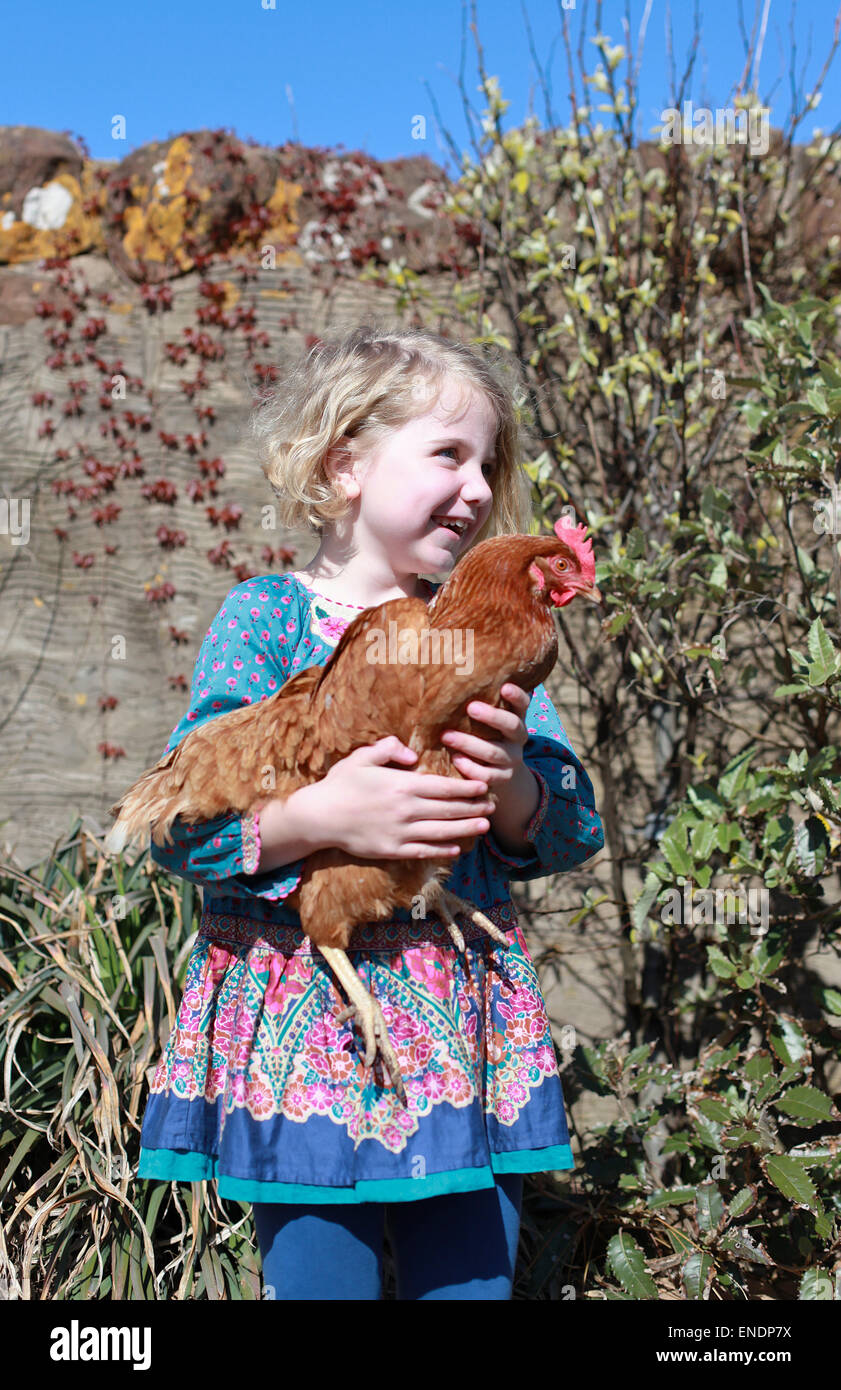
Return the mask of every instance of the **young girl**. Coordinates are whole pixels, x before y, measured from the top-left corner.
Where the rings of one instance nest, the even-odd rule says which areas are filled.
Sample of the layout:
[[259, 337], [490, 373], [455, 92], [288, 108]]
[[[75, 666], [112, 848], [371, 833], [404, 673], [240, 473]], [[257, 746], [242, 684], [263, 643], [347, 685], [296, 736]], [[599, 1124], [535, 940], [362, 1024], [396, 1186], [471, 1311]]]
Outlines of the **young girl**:
[[[178, 1016], [154, 1076], [141, 1134], [141, 1179], [216, 1180], [220, 1197], [252, 1202], [268, 1298], [379, 1299], [383, 1235], [387, 1225], [401, 1299], [511, 1299], [524, 1173], [573, 1168], [561, 1083], [539, 983], [509, 895], [509, 883], [563, 872], [591, 857], [604, 843], [590, 779], [571, 747], [543, 685], [530, 698], [499, 674], [505, 706], [467, 705], [488, 736], [444, 733], [464, 780], [413, 773], [414, 753], [393, 737], [359, 748], [284, 802], [263, 799], [251, 813], [192, 825], [175, 820], [172, 847], [151, 847], [156, 862], [204, 887], [203, 913]], [[347, 624], [364, 608], [404, 595], [431, 597], [438, 587], [421, 576], [449, 572], [460, 555], [490, 534], [528, 531], [528, 486], [518, 458], [518, 433], [512, 394], [477, 351], [428, 331], [362, 329], [312, 348], [255, 414], [254, 429], [283, 526], [320, 532], [320, 549], [305, 570], [248, 579], [229, 592], [198, 652], [189, 710], [172, 733], [166, 752], [200, 724], [273, 693], [295, 672], [330, 659]], [[461, 917], [466, 950], [458, 952], [444, 924], [400, 909], [391, 920], [356, 928], [349, 957], [382, 1008], [407, 1091], [405, 1107], [380, 1069], [365, 1068], [362, 1040], [352, 1021], [336, 1021], [347, 1003], [326, 963], [283, 900], [298, 886], [306, 855], [330, 844], [362, 858], [454, 856], [447, 886], [477, 906], [508, 934], [507, 948]], [[459, 857], [455, 838], [474, 835], [474, 850]]]

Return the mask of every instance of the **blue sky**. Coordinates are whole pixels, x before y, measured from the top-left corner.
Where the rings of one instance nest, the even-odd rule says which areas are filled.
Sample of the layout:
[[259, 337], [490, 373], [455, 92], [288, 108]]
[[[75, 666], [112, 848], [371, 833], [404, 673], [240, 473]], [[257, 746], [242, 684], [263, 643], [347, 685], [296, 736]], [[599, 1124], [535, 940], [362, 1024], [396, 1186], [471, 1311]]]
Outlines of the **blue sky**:
[[[380, 160], [423, 152], [453, 173], [455, 169], [443, 136], [437, 132], [432, 96], [457, 147], [468, 150], [470, 138], [456, 81], [462, 55], [462, 0], [352, 0], [273, 0], [216, 0], [143, 0], [134, 6], [102, 0], [38, 0], [7, 8], [1, 23], [5, 49], [0, 123], [36, 125], [83, 135], [95, 157], [121, 158], [136, 146], [190, 129], [225, 127], [273, 146], [295, 138], [305, 145], [361, 149]], [[522, 123], [531, 106], [545, 125], [545, 111], [519, 0], [477, 0], [478, 27], [488, 73], [498, 77], [503, 96], [512, 101], [503, 122], [505, 128]], [[724, 106], [745, 64], [739, 27], [739, 0], [698, 0], [701, 39], [689, 96], [696, 105]], [[665, 20], [670, 9], [679, 76], [692, 33], [693, 0], [652, 0], [640, 81], [639, 137], [648, 138], [670, 96]], [[760, 74], [760, 94], [771, 99], [773, 125], [783, 125], [790, 111], [791, 0], [771, 0]], [[550, 73], [555, 118], [565, 124], [569, 111], [566, 59], [560, 36], [561, 0], [523, 0], [541, 65]], [[794, 28], [798, 85], [809, 92], [829, 52], [838, 0], [798, 0]], [[829, 133], [841, 119], [841, 51], [839, 47], [818, 110], [809, 114], [795, 138], [807, 140], [816, 126]], [[626, 0], [604, 0], [602, 24], [614, 44], [622, 42]], [[475, 48], [468, 28], [464, 50], [465, 82], [471, 102], [480, 109]], [[585, 14], [585, 0], [576, 0], [567, 17], [576, 50]], [[629, 0], [634, 47], [646, 0]], [[126, 141], [112, 140], [112, 117], [126, 117]], [[413, 118], [426, 116], [426, 140], [412, 138]], [[742, 0], [745, 27], [750, 33], [756, 0]], [[595, 4], [586, 7], [586, 36], [595, 33]]]

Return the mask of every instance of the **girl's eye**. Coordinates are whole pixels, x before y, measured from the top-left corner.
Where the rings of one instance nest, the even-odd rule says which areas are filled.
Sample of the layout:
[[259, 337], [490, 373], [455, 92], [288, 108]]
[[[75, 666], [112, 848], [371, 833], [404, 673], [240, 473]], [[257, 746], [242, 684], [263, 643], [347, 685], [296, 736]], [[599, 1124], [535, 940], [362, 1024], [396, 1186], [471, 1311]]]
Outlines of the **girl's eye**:
[[438, 454], [450, 453], [457, 454], [457, 450], [455, 446], [444, 446], [438, 450]]

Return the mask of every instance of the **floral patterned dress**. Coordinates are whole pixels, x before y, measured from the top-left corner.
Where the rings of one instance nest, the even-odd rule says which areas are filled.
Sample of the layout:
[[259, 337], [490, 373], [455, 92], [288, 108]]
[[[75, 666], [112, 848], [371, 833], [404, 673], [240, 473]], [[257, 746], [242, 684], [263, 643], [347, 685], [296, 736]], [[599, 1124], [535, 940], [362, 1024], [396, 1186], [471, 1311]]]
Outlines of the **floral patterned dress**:
[[[345, 1203], [410, 1200], [494, 1186], [494, 1174], [573, 1169], [561, 1081], [539, 982], [510, 898], [509, 882], [557, 874], [578, 865], [603, 847], [603, 832], [589, 777], [571, 747], [543, 685], [539, 685], [527, 710], [524, 758], [540, 784], [540, 802], [524, 834], [533, 848], [525, 857], [506, 854], [490, 829], [455, 861], [446, 885], [477, 906], [507, 933], [508, 947], [496, 943], [467, 918], [459, 917], [466, 950], [458, 953], [446, 928], [434, 916], [418, 922], [403, 908], [389, 922], [364, 924], [355, 931], [348, 957], [382, 1007], [407, 1090], [403, 1106], [378, 1063], [366, 1069], [355, 1022], [335, 1019], [347, 1003], [329, 967], [284, 901], [300, 882], [303, 859], [262, 873], [249, 818], [231, 815], [193, 825], [174, 821], [172, 846], [150, 846], [156, 863], [203, 887], [203, 910], [175, 1023], [153, 1075], [142, 1127], [139, 1179], [193, 1181], [215, 1178], [220, 1197], [258, 1202]], [[301, 668], [326, 664], [356, 611], [311, 591], [295, 574], [252, 577], [231, 590], [205, 636], [195, 666], [190, 707], [170, 737], [165, 753], [206, 720], [269, 696]]]

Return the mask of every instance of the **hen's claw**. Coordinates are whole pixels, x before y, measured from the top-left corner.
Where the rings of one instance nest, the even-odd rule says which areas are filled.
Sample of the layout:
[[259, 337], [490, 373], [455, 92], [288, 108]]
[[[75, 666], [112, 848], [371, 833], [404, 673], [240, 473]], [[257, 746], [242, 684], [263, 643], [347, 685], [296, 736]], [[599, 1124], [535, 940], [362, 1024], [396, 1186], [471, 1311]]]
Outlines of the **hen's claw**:
[[456, 895], [433, 879], [425, 884], [422, 892], [426, 905], [441, 916], [450, 933], [457, 950], [462, 953], [465, 948], [464, 938], [453, 915], [457, 912], [467, 916], [495, 940], [503, 945], [508, 946], [508, 938], [491, 920], [472, 904]]
[[338, 948], [320, 946], [320, 951], [327, 960], [352, 1002], [337, 1015], [337, 1022], [342, 1022], [351, 1016], [355, 1017], [365, 1040], [365, 1067], [372, 1067], [378, 1051], [384, 1061], [389, 1077], [401, 1102], [406, 1104], [406, 1094], [396, 1052], [389, 1037], [383, 1013], [378, 1001], [368, 992], [350, 962], [345, 952]]
[[350, 1017], [354, 1017], [363, 1035], [366, 1047], [364, 1060], [366, 1068], [373, 1065], [377, 1052], [379, 1052], [385, 1064], [388, 1076], [402, 1103], [406, 1101], [405, 1090], [397, 1056], [388, 1034], [384, 1017], [379, 1003], [371, 995], [367, 995], [365, 1001], [351, 1004], [335, 1017], [337, 1022], [344, 1022]]

